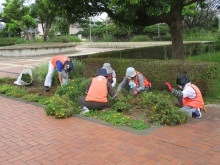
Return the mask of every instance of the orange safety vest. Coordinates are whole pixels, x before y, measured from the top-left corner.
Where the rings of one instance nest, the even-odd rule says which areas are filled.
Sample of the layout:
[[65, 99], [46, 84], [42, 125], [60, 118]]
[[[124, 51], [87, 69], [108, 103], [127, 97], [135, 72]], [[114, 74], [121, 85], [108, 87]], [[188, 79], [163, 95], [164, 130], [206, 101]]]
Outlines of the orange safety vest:
[[51, 62], [54, 67], [56, 68], [57, 66], [56, 62], [59, 61], [64, 65], [64, 64], [66, 61], [70, 61], [70, 58], [66, 56], [60, 55], [59, 56], [55, 56], [51, 58]]
[[97, 76], [92, 79], [92, 83], [91, 84], [87, 95], [85, 100], [88, 101], [98, 102], [102, 102], [106, 103], [107, 101], [107, 96], [108, 92], [107, 87], [107, 80], [106, 78], [101, 76]]
[[[140, 72], [136, 71], [136, 75], [134, 79], [134, 83], [138, 86], [140, 86], [139, 83], [138, 79], [138, 75], [141, 74]], [[143, 76], [144, 78], [144, 83], [145, 87], [150, 87], [150, 85], [151, 83], [147, 80], [145, 76]], [[130, 82], [130, 79], [128, 79], [128, 82]]]
[[196, 85], [192, 84], [189, 85], [194, 89], [196, 93], [196, 97], [192, 99], [190, 98], [183, 98], [183, 106], [190, 106], [190, 107], [203, 109], [204, 107], [204, 102], [202, 96], [202, 95], [199, 89]]

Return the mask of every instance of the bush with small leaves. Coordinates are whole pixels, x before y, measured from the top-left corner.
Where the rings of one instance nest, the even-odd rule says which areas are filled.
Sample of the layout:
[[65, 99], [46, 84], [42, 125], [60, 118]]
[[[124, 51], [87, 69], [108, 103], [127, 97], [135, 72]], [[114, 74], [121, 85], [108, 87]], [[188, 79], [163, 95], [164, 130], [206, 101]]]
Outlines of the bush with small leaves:
[[88, 83], [90, 79], [81, 78], [78, 78], [71, 80], [68, 84], [61, 87], [58, 87], [57, 92], [56, 90], [56, 94], [61, 96], [64, 95], [68, 95], [71, 100], [75, 102], [77, 102], [79, 96], [80, 96], [85, 93], [86, 87], [86, 86]]
[[79, 109], [77, 105], [69, 99], [68, 95], [64, 95], [60, 96], [56, 94], [51, 98], [51, 99], [47, 105], [46, 104], [45, 110], [46, 114], [51, 116], [55, 116], [57, 118], [67, 118], [79, 112]]
[[157, 125], [170, 125], [172, 126], [184, 123], [189, 119], [189, 115], [187, 113], [180, 111], [178, 107], [175, 107], [171, 101], [170, 102], [170, 97], [163, 94], [159, 94], [149, 93], [144, 95], [142, 103], [148, 110], [147, 114], [150, 119], [151, 122]]
[[121, 95], [118, 101], [114, 104], [112, 108], [116, 110], [117, 111], [123, 111], [127, 110], [132, 106], [130, 105], [128, 100], [130, 100], [126, 97]]

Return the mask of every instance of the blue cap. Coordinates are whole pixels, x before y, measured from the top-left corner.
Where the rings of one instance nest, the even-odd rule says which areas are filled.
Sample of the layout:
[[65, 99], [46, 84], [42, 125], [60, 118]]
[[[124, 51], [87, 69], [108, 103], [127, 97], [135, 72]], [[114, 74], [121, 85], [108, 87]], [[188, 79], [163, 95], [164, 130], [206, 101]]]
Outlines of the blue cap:
[[68, 62], [70, 61], [68, 61], [65, 63], [67, 67], [67, 71], [71, 71], [74, 67], [72, 61]]
[[106, 77], [110, 75], [108, 74], [106, 69], [104, 68], [102, 68], [98, 70], [98, 75], [105, 76]]

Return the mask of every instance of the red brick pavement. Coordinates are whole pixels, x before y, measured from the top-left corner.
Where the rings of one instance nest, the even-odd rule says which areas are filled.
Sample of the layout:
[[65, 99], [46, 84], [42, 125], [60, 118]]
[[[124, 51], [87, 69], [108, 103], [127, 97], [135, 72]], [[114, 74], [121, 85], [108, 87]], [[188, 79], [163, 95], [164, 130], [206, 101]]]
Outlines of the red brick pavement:
[[[29, 164], [34, 165], [42, 164], [49, 165], [53, 164], [60, 165], [73, 165], [77, 164], [84, 165], [107, 165], [114, 164], [123, 165], [154, 164], [161, 165], [165, 164], [172, 165], [205, 164], [203, 165], [220, 164], [220, 108], [214, 107], [207, 107], [208, 113], [203, 115], [202, 119], [197, 120], [193, 119], [188, 124], [172, 127], [165, 126], [151, 133], [140, 135], [130, 132], [73, 117], [66, 119], [55, 119], [54, 117], [46, 116], [42, 107], [27, 103], [22, 101], [4, 97], [0, 95], [0, 165], [18, 165]], [[12, 58], [0, 57], [0, 77], [10, 76], [11, 77], [17, 77], [18, 75], [25, 66], [34, 66], [43, 62], [49, 61], [50, 56], [44, 57]], [[98, 50], [86, 49], [82, 54]]]
[[73, 117], [66, 119], [55, 119], [54, 117], [46, 116], [42, 107], [26, 103], [20, 100], [16, 100], [0, 96], [0, 165], [16, 164], [20, 165], [25, 164], [44, 164], [48, 165], [53, 164], [75, 164], [101, 165], [106, 164], [130, 165], [147, 164], [170, 164], [168, 165], [189, 164], [219, 164], [220, 160], [220, 109], [207, 107], [209, 112], [203, 115], [203, 119], [192, 119], [192, 122], [179, 126], [171, 127], [165, 126], [149, 134], [144, 135], [140, 135], [125, 131], [112, 127], [107, 126]]

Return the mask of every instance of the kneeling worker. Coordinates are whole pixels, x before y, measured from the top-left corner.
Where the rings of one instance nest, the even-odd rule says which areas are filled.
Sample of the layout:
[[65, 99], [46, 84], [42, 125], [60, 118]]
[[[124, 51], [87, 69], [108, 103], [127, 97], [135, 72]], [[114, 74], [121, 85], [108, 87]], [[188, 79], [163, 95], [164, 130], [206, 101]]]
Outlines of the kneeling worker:
[[119, 85], [117, 90], [117, 94], [119, 97], [119, 94], [122, 88], [126, 88], [124, 89], [128, 90], [132, 89], [133, 90], [133, 94], [135, 97], [139, 93], [143, 91], [149, 92], [147, 91], [149, 91], [151, 87], [151, 83], [143, 76], [143, 74], [137, 71], [132, 67], [128, 67], [126, 70], [126, 75], [122, 81]]
[[98, 70], [98, 75], [93, 78], [87, 85], [86, 92], [86, 96], [80, 96], [78, 99], [78, 101], [82, 109], [81, 115], [87, 112], [89, 112], [89, 109], [97, 110], [101, 110], [106, 107], [107, 107], [108, 103], [107, 95], [109, 94], [112, 97], [118, 98], [111, 84], [107, 79], [108, 75], [107, 72], [108, 71], [104, 68]]

